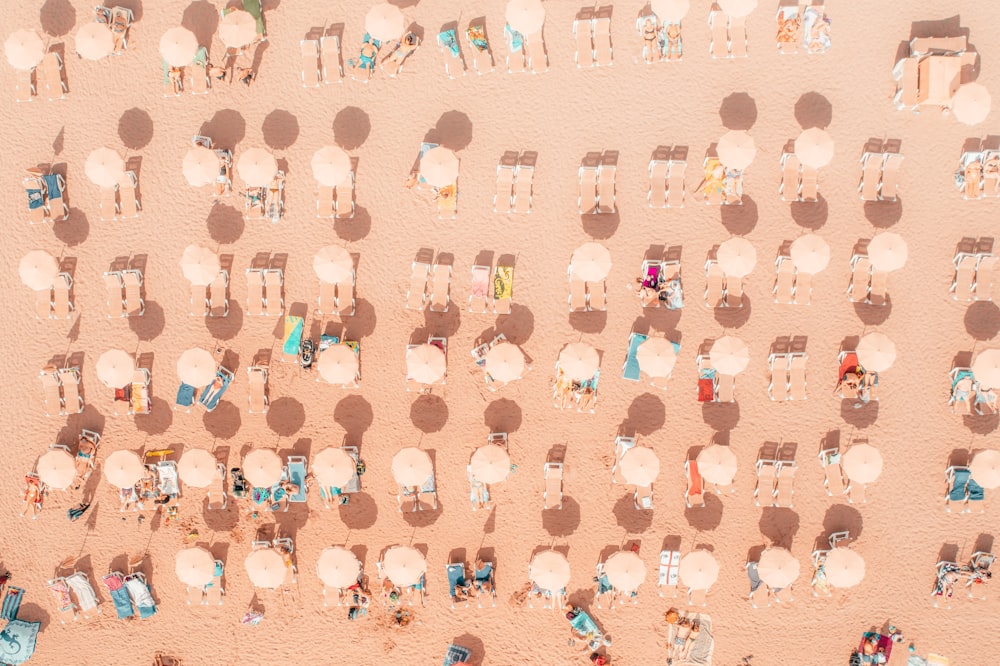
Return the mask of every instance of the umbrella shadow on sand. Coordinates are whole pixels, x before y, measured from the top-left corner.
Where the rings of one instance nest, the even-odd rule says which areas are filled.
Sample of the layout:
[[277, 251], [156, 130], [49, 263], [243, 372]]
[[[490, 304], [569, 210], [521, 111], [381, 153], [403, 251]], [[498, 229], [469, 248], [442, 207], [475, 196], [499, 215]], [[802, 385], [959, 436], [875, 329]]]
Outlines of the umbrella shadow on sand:
[[759, 524], [759, 528], [762, 535], [769, 540], [773, 545], [789, 549], [791, 548], [794, 538], [799, 529], [800, 521], [799, 514], [789, 508], [763, 507]]
[[994, 338], [1000, 331], [1000, 308], [994, 303], [990, 301], [976, 301], [967, 307], [964, 319], [964, 323], [967, 333], [972, 336], [975, 340], [984, 341]]
[[187, 6], [182, 15], [181, 26], [191, 31], [196, 35], [199, 44], [211, 44], [218, 27], [219, 19], [219, 10], [207, 0], [197, 0]]
[[613, 510], [617, 524], [626, 530], [627, 534], [642, 534], [651, 528], [653, 519], [653, 510], [637, 509], [635, 505], [635, 499], [633, 493], [629, 492], [621, 497], [615, 504]]
[[355, 440], [359, 439], [362, 435], [371, 425], [373, 421], [373, 411], [370, 403], [360, 395], [350, 395], [340, 400], [334, 411], [334, 421], [340, 425], [346, 432], [348, 437]]
[[738, 92], [731, 94], [724, 98], [720, 106], [719, 113], [723, 126], [730, 130], [750, 130], [757, 120], [757, 108], [754, 99], [745, 92]]
[[490, 402], [484, 411], [484, 424], [493, 432], [514, 432], [518, 430], [522, 422], [522, 411], [518, 403], [506, 397]]
[[378, 514], [377, 504], [371, 496], [366, 493], [360, 492], [349, 494], [350, 499], [348, 504], [343, 504], [338, 507], [340, 519], [349, 530], [361, 530], [371, 528], [376, 522]]
[[841, 504], [830, 507], [825, 514], [823, 522], [823, 532], [817, 539], [817, 548], [829, 548], [829, 537], [832, 533], [847, 531], [852, 541], [860, 537], [863, 530], [863, 519], [861, 513], [855, 508], [848, 505]]
[[797, 101], [794, 108], [795, 119], [803, 130], [813, 128], [828, 128], [832, 121], [832, 105], [827, 98], [814, 91], [803, 94]]
[[694, 507], [686, 508], [684, 513], [685, 518], [690, 525], [700, 532], [712, 531], [718, 527], [721, 522], [724, 506], [720, 498], [716, 493], [710, 492], [704, 492], [704, 507]]
[[559, 538], [571, 536], [579, 527], [581, 520], [581, 507], [573, 498], [564, 496], [561, 509], [542, 510], [542, 524], [544, 528], [551, 536]]
[[47, 0], [40, 8], [40, 21], [42, 28], [45, 33], [54, 37], [60, 37], [69, 33], [74, 27], [76, 23], [76, 10], [68, 0]]
[[333, 124], [334, 140], [336, 144], [345, 150], [353, 150], [359, 148], [367, 139], [371, 130], [371, 123], [369, 115], [359, 107], [349, 106], [342, 109], [336, 114]]
[[416, 428], [422, 432], [426, 433], [439, 432], [448, 421], [448, 408], [446, 403], [440, 396], [427, 394], [420, 396], [412, 403], [410, 413], [411, 420]]
[[305, 409], [301, 402], [293, 398], [285, 396], [277, 399], [270, 404], [266, 417], [267, 423], [271, 430], [280, 436], [292, 436], [300, 430], [305, 422]]
[[148, 112], [136, 107], [127, 110], [120, 116], [118, 126], [118, 134], [124, 146], [130, 150], [140, 150], [149, 144], [154, 134], [154, 123]]

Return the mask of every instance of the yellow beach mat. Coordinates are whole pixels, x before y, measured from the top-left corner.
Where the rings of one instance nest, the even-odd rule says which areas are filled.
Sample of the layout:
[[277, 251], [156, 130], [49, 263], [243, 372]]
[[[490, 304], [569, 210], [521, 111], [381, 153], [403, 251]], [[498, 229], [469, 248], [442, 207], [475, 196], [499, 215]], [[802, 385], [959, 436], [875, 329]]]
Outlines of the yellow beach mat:
[[302, 334], [304, 321], [302, 317], [294, 316], [286, 316], [284, 324], [283, 353], [291, 355], [298, 355]]
[[513, 267], [509, 266], [501, 266], [497, 265], [494, 278], [494, 300], [512, 299], [513, 272]]

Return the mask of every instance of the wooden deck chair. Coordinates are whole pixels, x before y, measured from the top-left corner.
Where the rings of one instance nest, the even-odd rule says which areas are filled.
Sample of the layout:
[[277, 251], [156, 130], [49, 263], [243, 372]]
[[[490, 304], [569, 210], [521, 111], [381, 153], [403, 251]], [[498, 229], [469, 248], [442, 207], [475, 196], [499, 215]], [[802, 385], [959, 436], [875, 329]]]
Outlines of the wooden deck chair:
[[771, 460], [759, 459], [756, 463], [756, 469], [757, 481], [753, 495], [756, 506], [774, 506], [776, 490], [775, 486], [778, 473], [778, 468], [776, 462]]
[[974, 297], [976, 301], [992, 300], [994, 276], [998, 258], [992, 255], [979, 255], [976, 267], [976, 275]]
[[226, 317], [229, 313], [229, 301], [228, 297], [229, 279], [229, 275], [227, 270], [223, 269], [219, 273], [209, 288], [209, 298], [210, 316], [215, 317]]
[[319, 185], [317, 193], [317, 217], [327, 219], [335, 217], [334, 206], [334, 187]]
[[793, 153], [783, 153], [781, 160], [782, 172], [782, 179], [778, 190], [783, 201], [799, 200], [800, 182], [800, 174], [801, 164], [797, 156]]
[[592, 26], [593, 34], [593, 48], [597, 66], [609, 66], [613, 65], [613, 47], [611, 35], [611, 28], [612, 6], [606, 6], [599, 8], [594, 17]]
[[533, 198], [533, 184], [534, 166], [530, 164], [519, 163], [516, 170], [516, 178], [514, 183], [513, 200], [514, 212], [521, 214], [530, 214], [532, 210]]
[[431, 289], [430, 304], [429, 309], [433, 312], [447, 312], [450, 305], [450, 288], [452, 269], [451, 265], [435, 263], [432, 267]]
[[110, 220], [114, 220], [118, 218], [117, 186], [110, 188], [100, 188], [99, 211], [100, 219], [105, 221]]
[[877, 270], [873, 268], [871, 272], [871, 278], [869, 296], [869, 303], [873, 305], [883, 306], [887, 304], [888, 272]]
[[729, 375], [721, 373], [717, 373], [716, 378], [716, 402], [735, 402], [735, 383], [736, 379], [734, 375]]
[[543, 509], [562, 509], [563, 483], [563, 478], [564, 468], [563, 463], [546, 462], [543, 468], [543, 472], [545, 483], [543, 494]]
[[686, 488], [685, 491], [685, 503], [688, 508], [701, 507], [705, 507], [703, 483], [696, 460], [689, 459], [685, 461]]
[[882, 168], [882, 176], [881, 199], [885, 200], [896, 201], [898, 196], [899, 174], [901, 164], [903, 160], [903, 156], [898, 153], [887, 153], [885, 157]]
[[124, 286], [121, 272], [114, 271], [104, 273], [104, 281], [106, 293], [106, 316], [109, 318], [122, 317], [126, 316], [126, 310], [124, 300]]
[[574, 60], [578, 68], [587, 68], [595, 66], [594, 33], [594, 18], [595, 10], [591, 7], [584, 7], [579, 10], [573, 23], [573, 33], [575, 37], [576, 50]]
[[743, 278], [726, 275], [724, 280], [725, 298], [724, 303], [725, 307], [735, 308], [739, 308], [743, 306]]
[[858, 189], [861, 199], [865, 201], [876, 201], [881, 198], [882, 180], [882, 166], [885, 156], [882, 152], [865, 152], [861, 159], [862, 174]]
[[598, 168], [595, 166], [581, 166], [578, 175], [579, 187], [578, 208], [580, 214], [592, 214], [597, 212], [598, 204], [598, 195], [597, 191], [598, 179]]
[[323, 79], [326, 84], [335, 83], [342, 83], [344, 75], [343, 66], [341, 60], [341, 51], [339, 37], [335, 35], [321, 37], [320, 41], [322, 56], [322, 69]]
[[349, 219], [354, 217], [355, 213], [354, 193], [355, 191], [355, 179], [354, 172], [350, 171], [348, 178], [334, 188], [335, 196], [336, 219]]
[[36, 290], [35, 308], [36, 318], [41, 319], [46, 319], [53, 318], [53, 304], [52, 287], [42, 290]]
[[15, 70], [15, 90], [16, 96], [15, 98], [17, 102], [32, 102], [36, 93], [36, 89], [34, 81], [35, 73], [35, 68], [28, 70]]
[[426, 296], [427, 284], [430, 268], [430, 264], [414, 261], [411, 266], [411, 277], [406, 299], [406, 303], [405, 307], [408, 309], [421, 310], [426, 306]]
[[651, 160], [648, 167], [649, 183], [649, 190], [647, 196], [648, 205], [652, 208], [663, 208], [667, 207], [667, 176], [670, 170], [670, 163], [663, 160]]
[[872, 265], [869, 259], [866, 255], [854, 255], [851, 262], [852, 270], [851, 281], [848, 290], [848, 299], [852, 302], [868, 302], [869, 296]]
[[495, 68], [491, 51], [488, 42], [485, 38], [485, 25], [479, 24], [474, 25], [470, 25], [465, 32], [465, 36], [468, 47], [471, 54], [472, 64], [478, 75], [493, 72]]
[[145, 303], [141, 294], [142, 290], [143, 278], [142, 273], [138, 270], [127, 270], [122, 272], [122, 282], [124, 289], [124, 307], [126, 316], [142, 316], [145, 312]]
[[706, 307], [714, 308], [723, 306], [725, 295], [725, 278], [721, 268], [716, 260], [709, 259], [706, 263], [705, 267], [706, 275], [706, 282], [705, 301]]
[[348, 279], [336, 284], [336, 309], [335, 314], [341, 317], [350, 316], [354, 316], [356, 309], [355, 291], [356, 281], [356, 273], [352, 268], [351, 277]]
[[684, 207], [685, 186], [684, 180], [686, 172], [687, 162], [682, 160], [670, 160], [669, 172], [667, 182], [667, 201], [666, 206], [670, 208], [680, 208]]
[[788, 399], [800, 401], [806, 399], [806, 367], [807, 355], [803, 352], [796, 352], [791, 355], [789, 366], [789, 376]]
[[79, 369], [74, 367], [58, 369], [58, 375], [59, 383], [62, 390], [64, 409], [65, 414], [76, 414], [84, 411], [84, 401], [80, 391], [80, 383], [81, 379]]
[[[247, 315], [256, 316], [263, 316], [265, 313], [265, 296], [264, 273], [259, 269], [247, 269], [246, 273], [247, 283]], [[207, 308], [207, 299], [206, 301], [206, 310]]]
[[141, 208], [137, 196], [137, 188], [138, 186], [137, 177], [134, 171], [125, 171], [118, 184], [119, 206], [121, 219], [133, 219], [139, 217]]
[[796, 271], [793, 302], [796, 304], [804, 304], [809, 305], [811, 301], [812, 281], [812, 274], [804, 272]]
[[777, 483], [775, 487], [774, 498], [774, 505], [778, 507], [792, 508], [793, 504], [794, 486], [794, 478], [796, 469], [794, 461], [780, 461], [777, 466]]
[[732, 57], [737, 58], [744, 58], [748, 57], [748, 39], [745, 21], [745, 17], [729, 17], [728, 24], [728, 31], [730, 43], [730, 49]]
[[265, 310], [264, 314], [268, 316], [280, 316], [284, 313], [283, 286], [283, 274], [281, 270], [270, 269], [263, 272], [265, 291]]
[[770, 382], [767, 389], [769, 397], [773, 401], [783, 401], [788, 399], [789, 387], [789, 359], [787, 354], [779, 353], [773, 353], [769, 355], [768, 362], [770, 374]]
[[841, 454], [839, 449], [828, 449], [820, 452], [819, 457], [820, 463], [824, 470], [824, 486], [828, 495], [832, 496], [844, 494], [845, 490], [845, 482], [843, 472], [841, 466]]
[[973, 290], [976, 285], [976, 271], [977, 257], [973, 255], [965, 253], [960, 253], [955, 256], [953, 262], [955, 269], [955, 276], [949, 291], [950, 291], [952, 299], [961, 302], [969, 302], [973, 300]]
[[42, 384], [43, 392], [43, 403], [45, 410], [47, 416], [51, 417], [65, 414], [64, 403], [61, 393], [58, 375], [56, 369], [50, 366], [42, 369], [39, 376]]
[[53, 292], [52, 308], [53, 318], [60, 319], [69, 319], [75, 309], [71, 296], [71, 292], [73, 285], [73, 278], [67, 273], [63, 272], [58, 274], [53, 285]]
[[505, 153], [501, 158], [496, 170], [497, 175], [495, 192], [493, 202], [493, 209], [495, 213], [508, 213], [512, 211], [514, 183], [517, 171], [517, 155], [512, 150], [509, 154]]
[[320, 52], [318, 40], [300, 40], [301, 67], [302, 87], [313, 88], [320, 87], [321, 76], [320, 71]]
[[[208, 299], [208, 287], [204, 285], [191, 285], [190, 298], [190, 316], [207, 316], [209, 310]], [[109, 300], [109, 308], [113, 304]]]
[[532, 74], [548, 71], [548, 60], [542, 32], [540, 31], [531, 35], [524, 35], [524, 48], [528, 67]]
[[806, 202], [814, 202], [818, 201], [818, 171], [816, 168], [803, 165], [801, 172], [801, 184], [799, 190], [799, 200]]
[[714, 9], [710, 12], [708, 21], [710, 29], [711, 40], [710, 43], [710, 54], [713, 59], [723, 59], [732, 57], [730, 50], [728, 25], [727, 18], [721, 11]]
[[852, 481], [850, 481], [846, 490], [846, 494], [848, 495], [848, 502], [854, 504], [859, 504], [866, 503], [866, 484], [863, 484]]
[[602, 164], [598, 170], [598, 203], [596, 212], [601, 214], [616, 213], [616, 173], [617, 169], [616, 165], [610, 164]]
[[248, 412], [252, 414], [263, 414], [267, 412], [269, 405], [269, 399], [267, 393], [268, 371], [268, 366], [259, 362], [247, 368], [249, 393], [248, 394]]
[[320, 280], [319, 285], [319, 290], [317, 300], [317, 313], [321, 315], [330, 315], [336, 313], [336, 303], [337, 285]]
[[38, 91], [44, 91], [48, 100], [65, 99], [69, 91], [63, 78], [63, 64], [60, 55], [56, 52], [51, 51], [45, 54], [35, 71]]
[[588, 306], [588, 310], [593, 311], [606, 311], [607, 295], [607, 289], [605, 280], [598, 282], [590, 282], [586, 283]]
[[782, 304], [790, 304], [794, 303], [794, 294], [796, 273], [794, 265], [790, 258], [786, 256], [778, 256], [776, 260], [776, 279], [772, 292], [775, 303]]
[[568, 303], [570, 312], [585, 312], [589, 310], [589, 305], [586, 284], [584, 281], [574, 277], [570, 268], [569, 275], [569, 290]]

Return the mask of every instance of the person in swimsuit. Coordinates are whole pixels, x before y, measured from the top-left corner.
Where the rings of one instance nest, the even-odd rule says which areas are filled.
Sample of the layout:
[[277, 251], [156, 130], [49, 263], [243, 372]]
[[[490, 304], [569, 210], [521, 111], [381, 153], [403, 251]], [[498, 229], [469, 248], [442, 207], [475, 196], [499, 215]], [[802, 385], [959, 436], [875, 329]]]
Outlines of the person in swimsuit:
[[681, 27], [679, 23], [669, 23], [664, 26], [661, 33], [665, 36], [664, 45], [664, 57], [668, 60], [679, 60], [682, 54], [681, 31]]
[[674, 659], [680, 658], [686, 645], [687, 640], [691, 633], [691, 622], [688, 618], [683, 618], [678, 621], [676, 634], [673, 639], [668, 645], [668, 664], [672, 663]]
[[407, 32], [405, 36], [398, 42], [392, 53], [382, 60], [380, 65], [385, 72], [388, 66], [388, 75], [393, 78], [398, 75], [406, 58], [416, 50], [419, 44], [419, 39], [413, 32]]
[[356, 61], [353, 60], [349, 63], [353, 71], [352, 76], [356, 78], [359, 71], [364, 70], [367, 72], [364, 80], [366, 82], [371, 79], [379, 49], [377, 46], [370, 42], [366, 42], [362, 45], [359, 57]]
[[42, 509], [43, 499], [44, 494], [40, 482], [37, 478], [27, 477], [25, 482], [27, 482], [24, 499], [24, 506], [20, 515], [23, 517], [30, 509], [32, 512], [32, 518], [36, 520]]
[[653, 18], [646, 18], [643, 24], [641, 32], [644, 43], [643, 55], [646, 63], [651, 65], [662, 57], [657, 37], [657, 29], [656, 24]]
[[93, 469], [93, 456], [96, 451], [96, 444], [89, 439], [82, 436], [79, 438], [78, 451], [75, 460], [75, 470], [76, 474], [75, 478], [78, 482], [74, 485], [74, 489], [79, 489], [80, 485], [88, 479]]

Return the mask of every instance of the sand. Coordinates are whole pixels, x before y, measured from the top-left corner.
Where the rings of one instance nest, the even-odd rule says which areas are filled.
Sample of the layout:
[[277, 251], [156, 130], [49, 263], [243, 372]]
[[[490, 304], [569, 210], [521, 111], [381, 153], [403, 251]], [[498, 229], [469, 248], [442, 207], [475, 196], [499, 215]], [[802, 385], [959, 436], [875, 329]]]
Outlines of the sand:
[[[963, 237], [993, 235], [996, 203], [962, 200], [951, 179], [964, 139], [988, 135], [998, 114], [972, 129], [930, 110], [916, 116], [893, 109], [891, 69], [900, 43], [935, 28], [914, 22], [943, 19], [937, 3], [830, 4], [834, 47], [826, 56], [778, 55], [772, 5], [764, 2], [748, 19], [749, 60], [711, 61], [703, 2], [686, 19], [681, 63], [642, 65], [633, 3], [616, 3], [613, 20], [614, 67], [582, 71], [573, 66], [573, 2], [549, 2], [544, 34], [551, 66], [544, 74], [447, 77], [434, 37], [443, 23], [485, 15], [498, 65], [503, 58], [503, 2], [425, 0], [403, 10], [426, 34], [400, 78], [303, 89], [297, 41], [324, 23], [343, 24], [345, 56], [359, 49], [367, 3], [316, 11], [290, 0], [265, 2], [270, 39], [260, 51], [258, 82], [249, 90], [227, 84], [205, 96], [163, 97], [157, 44], [163, 31], [183, 21], [208, 45], [218, 9], [211, 2], [128, 2], [137, 14], [128, 53], [104, 62], [81, 61], [74, 55], [72, 34], [92, 17], [89, 2], [47, 0], [40, 22], [65, 49], [69, 99], [14, 104], [12, 68], [1, 67], [5, 205], [0, 333], [8, 340], [0, 424], [9, 441], [0, 483], [2, 564], [29, 593], [20, 616], [43, 622], [34, 663], [148, 664], [157, 650], [191, 664], [265, 662], [438, 663], [451, 640], [472, 648], [475, 663], [580, 664], [561, 613], [508, 607], [508, 595], [525, 581], [531, 553], [550, 545], [569, 553], [572, 600], [589, 608], [614, 642], [608, 653], [618, 665], [664, 662], [662, 612], [685, 599], [659, 598], [655, 586], [657, 554], [665, 542], [714, 550], [722, 573], [707, 597], [717, 664], [843, 664], [864, 631], [892, 620], [923, 653], [935, 650], [963, 666], [994, 663], [1000, 639], [984, 631], [999, 602], [955, 598], [948, 609], [931, 606], [934, 563], [991, 546], [997, 507], [969, 516], [943, 511], [944, 470], [950, 460], [995, 442], [996, 419], [955, 417], [946, 408], [954, 357], [990, 347], [1000, 324], [994, 304], [959, 305], [948, 297], [955, 244]], [[343, 442], [359, 446], [367, 466], [362, 492], [341, 510], [324, 510], [314, 489], [307, 506], [253, 520], [236, 501], [227, 512], [204, 512], [204, 491], [184, 489], [179, 526], [119, 513], [114, 490], [96, 473], [87, 487], [98, 503], [76, 524], [64, 518], [79, 493], [53, 491], [38, 522], [19, 518], [23, 475], [52, 442], [72, 443], [82, 426], [103, 432], [102, 459], [115, 450], [210, 448], [232, 468], [252, 446], [305, 456]], [[337, 390], [278, 362], [280, 328], [274, 318], [246, 317], [244, 270], [258, 252], [286, 255], [285, 298], [289, 311], [311, 314], [317, 291], [311, 256], [330, 243], [341, 243], [358, 257], [358, 313], [344, 322], [347, 337], [362, 341], [362, 388]], [[428, 554], [428, 600], [410, 629], [390, 630], [377, 603], [364, 621], [347, 622], [343, 609], [324, 607], [314, 564], [324, 546], [343, 543], [360, 555], [371, 577], [382, 549], [412, 543]], [[744, 206], [651, 210], [646, 204], [648, 158], [657, 145], [688, 145], [690, 194], [704, 150], [729, 128], [749, 129], [759, 150], [746, 174]], [[271, 147], [287, 172], [286, 217], [278, 224], [242, 221], [239, 197], [213, 207], [208, 189], [187, 186], [180, 162], [195, 133], [210, 133], [223, 148]], [[70, 555], [94, 580], [140, 553], [160, 610], [150, 621], [119, 622], [103, 590], [104, 614], [62, 626], [43, 584]], [[881, 375], [881, 401], [859, 411], [831, 396], [841, 342], [875, 329], [889, 335], [899, 348], [895, 365]], [[847, 442], [865, 435], [884, 454], [885, 470], [862, 506], [826, 496], [816, 453], [827, 436]], [[214, 414], [173, 412], [176, 358], [189, 346], [224, 345], [237, 379]], [[909, 262], [889, 278], [889, 306], [853, 306], [844, 297], [853, 245], [884, 227], [905, 236]], [[821, 204], [787, 204], [778, 197], [780, 147], [809, 126], [825, 126], [837, 142], [834, 162], [820, 171]], [[232, 257], [232, 311], [226, 320], [191, 318], [178, 262], [184, 247], [196, 241]], [[746, 235], [759, 252], [743, 309], [733, 315], [702, 306], [705, 253], [732, 234]], [[100, 221], [97, 189], [82, 173], [86, 155], [104, 144], [137, 159], [143, 212], [139, 221]], [[830, 267], [814, 279], [812, 306], [777, 306], [770, 296], [777, 248], [813, 228], [833, 247]], [[77, 316], [68, 322], [35, 320], [33, 297], [13, 269], [24, 252], [45, 248], [73, 265]], [[553, 364], [562, 345], [581, 339], [602, 351], [600, 397], [595, 414], [555, 411], [549, 400]], [[118, 417], [93, 368], [99, 354], [118, 346], [152, 360], [154, 407], [150, 417]], [[336, 141], [357, 159], [357, 215], [350, 221], [317, 220], [309, 161], [316, 148]], [[461, 160], [459, 219], [439, 222], [429, 198], [402, 188], [424, 136], [457, 150]], [[736, 404], [702, 406], [695, 400], [695, 356], [701, 344], [728, 332], [750, 344], [751, 364], [737, 379]], [[294, 596], [255, 595], [242, 566], [257, 527], [294, 536], [300, 576]], [[681, 246], [686, 308], [646, 315], [626, 289], [650, 246]], [[868, 569], [861, 585], [824, 600], [810, 595], [808, 558], [817, 540], [849, 528]], [[746, 557], [772, 542], [788, 546], [804, 565], [792, 604], [754, 610], [747, 600]], [[568, 316], [565, 270], [574, 247], [595, 238], [613, 254], [607, 312]], [[713, 440], [730, 445], [740, 460], [734, 496], [708, 496], [706, 509], [685, 510], [683, 460]], [[227, 564], [225, 605], [189, 608], [172, 563], [189, 530]], [[610, 482], [614, 438], [621, 428], [656, 450], [662, 463], [651, 513], [634, 511], [630, 494]], [[901, 139], [904, 158], [900, 203], [863, 206], [856, 194], [861, 149], [869, 136]], [[398, 513], [389, 462], [398, 449], [413, 444], [432, 453], [441, 509], [429, 516]], [[593, 603], [593, 567], [610, 552], [636, 542], [649, 571], [635, 606], [597, 610]], [[483, 251], [516, 256], [514, 310], [507, 318], [466, 313], [471, 266]], [[667, 391], [621, 380], [620, 367], [632, 329], [667, 335], [683, 345]], [[410, 261], [425, 247], [454, 262], [453, 308], [444, 316], [403, 310]], [[465, 465], [491, 430], [508, 431], [515, 474], [494, 489], [495, 511], [471, 512]], [[22, 213], [21, 169], [49, 162], [67, 176], [71, 218], [52, 227], [28, 225]], [[754, 460], [767, 440], [797, 445], [794, 508], [760, 508], [752, 502]], [[582, 220], [576, 212], [576, 171], [586, 152], [618, 150], [617, 215]], [[506, 150], [539, 152], [531, 216], [493, 215], [494, 165]], [[768, 349], [776, 337], [808, 338], [808, 401], [773, 404], [766, 395]], [[146, 316], [112, 321], [104, 318], [102, 271], [129, 253], [146, 256]], [[479, 553], [496, 558], [497, 608], [449, 608], [444, 565]], [[45, 418], [37, 372], [53, 356], [73, 354], [82, 366], [86, 411], [68, 418]], [[499, 331], [522, 347], [534, 366], [523, 380], [490, 394], [469, 355], [477, 340]], [[404, 389], [404, 346], [430, 333], [449, 337], [448, 385], [420, 398]], [[966, 28], [981, 57], [981, 82], [998, 91], [997, 48], [989, 39], [996, 20], [988, 4], [962, 2], [944, 26]], [[274, 350], [268, 415], [248, 415], [246, 369], [259, 349]], [[542, 463], [558, 448], [566, 451], [565, 505], [561, 512], [542, 512]], [[39, 27], [39, 3], [18, 0], [5, 9], [7, 29]], [[265, 610], [265, 622], [251, 630], [238, 622], [252, 602]], [[325, 324], [309, 315], [307, 325], [315, 336]]]

